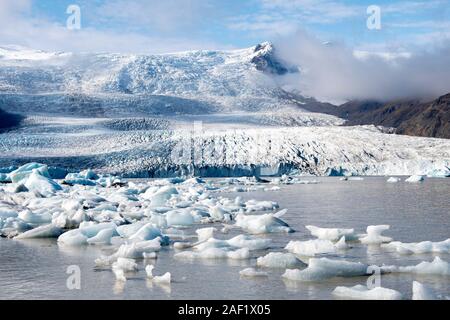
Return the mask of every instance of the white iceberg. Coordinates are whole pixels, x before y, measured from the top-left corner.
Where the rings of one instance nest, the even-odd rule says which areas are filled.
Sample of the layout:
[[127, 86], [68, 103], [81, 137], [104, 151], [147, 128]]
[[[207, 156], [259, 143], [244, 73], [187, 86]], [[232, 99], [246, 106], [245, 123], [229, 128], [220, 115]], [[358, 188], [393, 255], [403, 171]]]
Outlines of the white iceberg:
[[438, 297], [433, 293], [431, 289], [424, 285], [416, 281], [413, 281], [412, 290], [412, 300], [438, 300]]
[[369, 289], [365, 286], [357, 285], [353, 287], [346, 287], [340, 286], [334, 289], [333, 294], [339, 297], [344, 298], [362, 300], [402, 300], [403, 298], [401, 293], [395, 290], [381, 287], [377, 287]]
[[284, 278], [296, 281], [320, 281], [335, 277], [346, 277], [363, 276], [368, 274], [367, 270], [369, 266], [358, 262], [353, 262], [329, 259], [327, 258], [311, 258], [307, 268], [303, 270], [295, 269], [288, 269], [283, 275]]
[[122, 258], [118, 258], [117, 261], [112, 264], [112, 269], [120, 269], [126, 272], [136, 271], [138, 268], [136, 263], [134, 259]]
[[305, 267], [306, 265], [294, 255], [290, 253], [272, 252], [264, 256], [257, 258], [257, 266], [261, 267], [272, 268], [286, 268]]
[[337, 241], [343, 237], [347, 240], [351, 240], [355, 238], [354, 229], [329, 228], [322, 228], [315, 226], [309, 225], [305, 227], [310, 231], [312, 235], [322, 240]]
[[254, 268], [247, 268], [240, 271], [239, 274], [244, 277], [267, 277], [268, 275], [268, 273], [263, 271], [259, 271]]
[[18, 235], [13, 239], [23, 239], [42, 238], [56, 238], [61, 235], [63, 231], [62, 229], [51, 224], [47, 224], [49, 225], [44, 225], [25, 232]]
[[450, 276], [450, 264], [439, 257], [435, 257], [435, 259], [431, 262], [424, 261], [414, 266], [382, 266], [381, 269], [383, 272], [398, 273], [405, 273], [422, 274], [433, 275]]
[[19, 183], [29, 178], [33, 171], [42, 176], [50, 179], [50, 175], [48, 171], [48, 167], [46, 165], [37, 163], [28, 163], [9, 173], [8, 175], [12, 182], [15, 183]]
[[166, 272], [164, 275], [160, 276], [153, 276], [152, 280], [156, 283], [163, 284], [170, 284], [171, 282], [171, 274], [170, 272]]
[[28, 190], [32, 191], [36, 191], [45, 196], [49, 196], [54, 194], [56, 192], [62, 190], [61, 186], [50, 178], [43, 176], [37, 169], [33, 169], [24, 183], [24, 185]]
[[276, 214], [250, 215], [246, 215], [241, 213], [236, 216], [236, 226], [240, 227], [246, 231], [253, 234], [259, 234], [279, 232], [284, 232], [289, 233], [294, 231], [288, 224], [276, 216]]
[[347, 249], [347, 246], [345, 240], [345, 235], [335, 244], [329, 240], [325, 240], [317, 239], [305, 241], [290, 241], [285, 248], [287, 250], [292, 253], [303, 256], [307, 256], [314, 257], [315, 255], [326, 254], [331, 254], [335, 253], [339, 250]]
[[424, 181], [424, 176], [420, 175], [413, 175], [411, 176], [405, 180], [405, 182], [414, 183], [420, 182]]
[[368, 226], [366, 230], [367, 234], [363, 235], [361, 235], [359, 239], [361, 243], [370, 245], [379, 244], [390, 242], [394, 239], [384, 236], [381, 235], [381, 233], [390, 229], [390, 225], [375, 225], [373, 226]]
[[401, 179], [397, 177], [391, 177], [386, 181], [389, 183], [396, 183], [401, 181]]
[[101, 223], [88, 226], [84, 227], [80, 225], [79, 229], [74, 229], [64, 233], [58, 238], [58, 243], [69, 245], [79, 245], [88, 244], [87, 240], [96, 236], [101, 230], [108, 229], [113, 229], [116, 235], [116, 225], [111, 222], [107, 223]]
[[439, 242], [424, 241], [416, 243], [404, 243], [397, 241], [391, 242], [387, 244], [382, 245], [383, 248], [391, 249], [395, 251], [400, 254], [417, 254], [440, 253], [450, 253], [450, 239], [448, 239], [443, 241]]
[[90, 244], [102, 244], [107, 245], [111, 244], [111, 239], [114, 233], [115, 229], [113, 228], [107, 228], [109, 229], [104, 229], [99, 231], [95, 236], [90, 238], [85, 241]]

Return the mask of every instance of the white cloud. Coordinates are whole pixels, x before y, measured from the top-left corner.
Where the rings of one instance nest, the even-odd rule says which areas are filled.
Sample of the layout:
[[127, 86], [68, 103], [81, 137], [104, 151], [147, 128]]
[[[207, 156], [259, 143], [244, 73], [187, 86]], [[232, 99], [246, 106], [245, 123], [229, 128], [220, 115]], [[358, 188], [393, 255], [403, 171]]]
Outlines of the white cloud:
[[316, 97], [322, 100], [334, 102], [341, 102], [352, 99], [382, 99], [386, 100], [409, 97], [435, 97], [450, 92], [450, 40], [431, 50], [418, 52], [410, 56], [406, 54], [395, 57], [385, 52], [377, 54], [365, 55], [363, 59], [357, 57], [352, 50], [344, 45], [336, 43], [324, 46], [323, 42], [303, 32], [299, 32], [294, 36], [281, 38], [275, 44], [281, 57], [289, 62], [299, 65], [302, 71], [300, 74], [286, 76], [281, 79], [284, 84], [299, 90], [304, 94]]

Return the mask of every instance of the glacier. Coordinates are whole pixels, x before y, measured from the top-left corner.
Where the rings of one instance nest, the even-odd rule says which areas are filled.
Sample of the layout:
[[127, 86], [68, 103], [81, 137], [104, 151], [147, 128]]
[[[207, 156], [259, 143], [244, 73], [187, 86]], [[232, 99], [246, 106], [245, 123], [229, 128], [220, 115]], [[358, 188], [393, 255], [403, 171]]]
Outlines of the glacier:
[[[135, 55], [131, 54], [47, 52], [14, 46], [0, 46], [0, 109], [24, 116], [20, 125], [0, 134], [0, 155], [1, 179], [5, 180], [4, 172], [30, 162], [39, 162], [49, 164], [49, 173], [63, 175], [91, 168], [97, 172], [130, 177], [229, 176], [293, 175], [396, 175], [450, 176], [450, 142], [445, 139], [423, 138], [388, 134], [383, 128], [372, 126], [341, 126], [346, 121], [333, 115], [320, 113], [321, 109], [334, 107], [284, 87], [280, 80], [285, 74], [302, 72], [301, 66], [290, 66], [277, 56], [276, 48], [271, 43], [263, 43], [252, 48], [223, 51], [196, 51], [157, 55]], [[67, 177], [67, 184], [93, 184], [83, 176]]]

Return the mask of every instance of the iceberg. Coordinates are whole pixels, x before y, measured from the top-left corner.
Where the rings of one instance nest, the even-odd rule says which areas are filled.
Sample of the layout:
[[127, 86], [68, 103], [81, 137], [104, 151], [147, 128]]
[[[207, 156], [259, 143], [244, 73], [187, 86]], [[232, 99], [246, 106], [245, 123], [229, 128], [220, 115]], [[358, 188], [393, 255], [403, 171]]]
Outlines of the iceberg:
[[395, 290], [381, 287], [376, 287], [372, 289], [368, 289], [367, 287], [361, 285], [357, 285], [353, 287], [345, 287], [341, 286], [334, 289], [333, 294], [339, 297], [352, 299], [363, 300], [402, 300], [403, 298], [401, 293]]
[[38, 174], [42, 176], [50, 179], [51, 177], [48, 171], [48, 169], [47, 165], [36, 163], [28, 163], [9, 173], [8, 175], [11, 180], [11, 182], [15, 183], [19, 183], [26, 179], [30, 178], [29, 177], [33, 172], [34, 171]]
[[383, 236], [380, 234], [383, 232], [390, 229], [390, 225], [376, 225], [372, 226], [368, 226], [366, 230], [367, 234], [363, 235], [361, 235], [359, 239], [361, 243], [366, 244], [373, 245], [377, 244], [376, 245], [384, 243], [391, 242], [393, 239], [389, 237]]
[[336, 253], [338, 250], [342, 250], [348, 247], [345, 242], [345, 236], [343, 236], [339, 242], [335, 244], [329, 240], [323, 240], [319, 239], [304, 241], [290, 241], [285, 248], [287, 250], [292, 253], [299, 255], [304, 256], [314, 257], [315, 255]]
[[23, 239], [44, 238], [56, 238], [61, 235], [63, 231], [62, 229], [51, 224], [47, 224], [49, 225], [44, 225], [30, 230], [20, 234], [13, 238], [16, 239]]
[[103, 244], [107, 245], [111, 244], [111, 239], [114, 233], [115, 229], [113, 228], [107, 228], [109, 229], [104, 229], [99, 231], [95, 236], [88, 239], [87, 238], [87, 243], [90, 244]]
[[268, 273], [263, 271], [259, 271], [253, 268], [247, 268], [240, 271], [239, 274], [244, 277], [268, 277]]
[[288, 224], [276, 216], [276, 214], [250, 215], [246, 215], [241, 213], [236, 216], [236, 226], [240, 227], [246, 231], [252, 234], [261, 234], [268, 233], [281, 232], [290, 233], [294, 231]]
[[117, 259], [117, 261], [112, 264], [112, 269], [120, 269], [124, 271], [125, 272], [137, 271], [138, 268], [136, 263], [134, 259], [122, 258], [121, 257]]
[[431, 290], [431, 289], [424, 285], [416, 281], [413, 281], [412, 290], [412, 300], [438, 300], [438, 298]]
[[310, 234], [314, 236], [321, 240], [337, 241], [343, 237], [347, 240], [351, 240], [355, 238], [354, 229], [350, 229], [328, 228], [322, 228], [315, 226], [309, 225], [305, 227], [312, 233]]
[[195, 220], [191, 213], [187, 210], [173, 210], [166, 213], [166, 217], [167, 225], [170, 226], [189, 226], [194, 224]]
[[338, 260], [334, 260], [326, 258], [311, 258], [306, 269], [302, 270], [296, 269], [287, 269], [285, 273], [281, 276], [289, 280], [300, 281], [320, 281], [335, 277], [346, 277], [363, 276], [368, 274], [367, 270], [369, 266], [358, 262], [351, 262]]
[[382, 247], [388, 249], [392, 249], [400, 254], [417, 254], [440, 253], [450, 253], [450, 239], [448, 239], [440, 242], [436, 242], [426, 241], [415, 243], [404, 243], [397, 241], [391, 242], [387, 244], [383, 244]]
[[401, 179], [397, 177], [392, 177], [388, 178], [387, 182], [390, 183], [396, 183], [401, 181]]
[[177, 195], [178, 193], [177, 189], [173, 187], [169, 186], [165, 186], [155, 191], [149, 188], [143, 196], [146, 199], [150, 200], [152, 207], [158, 207], [165, 206], [167, 201], [173, 196], [171, 195]]
[[163, 284], [170, 284], [171, 282], [171, 274], [170, 272], [166, 272], [164, 275], [160, 276], [153, 276], [152, 280], [156, 283]]
[[195, 231], [198, 237], [198, 241], [201, 242], [205, 241], [211, 238], [213, 238], [214, 232], [218, 230], [217, 229], [213, 227], [210, 227], [206, 228], [202, 228], [198, 229]]
[[268, 249], [272, 241], [271, 239], [260, 239], [256, 238], [246, 235], [239, 235], [237, 236], [232, 238], [226, 241], [231, 246], [239, 248], [247, 248], [250, 250], [263, 250]]
[[272, 252], [264, 256], [257, 258], [257, 266], [261, 267], [272, 268], [288, 268], [303, 267], [307, 265], [300, 260], [294, 255], [290, 253]]
[[0, 183], [8, 183], [12, 182], [8, 174], [4, 173], [0, 173]]
[[32, 191], [36, 191], [45, 196], [51, 196], [56, 192], [62, 190], [61, 186], [50, 178], [47, 177], [41, 174], [41, 172], [34, 168], [33, 170], [27, 177], [24, 185], [28, 190]]
[[412, 183], [423, 182], [424, 180], [424, 176], [420, 175], [413, 175], [411, 176], [404, 181], [407, 182]]
[[80, 226], [79, 228], [68, 231], [64, 233], [58, 237], [58, 243], [69, 245], [81, 245], [89, 243], [87, 240], [96, 236], [101, 230], [108, 229], [114, 229], [114, 235], [117, 235], [116, 229], [116, 225], [111, 222], [106, 223], [101, 223], [88, 226]]
[[398, 273], [407, 273], [420, 274], [435, 275], [450, 276], [450, 264], [439, 257], [435, 257], [435, 259], [431, 262], [424, 261], [414, 266], [382, 266], [381, 270], [385, 272]]

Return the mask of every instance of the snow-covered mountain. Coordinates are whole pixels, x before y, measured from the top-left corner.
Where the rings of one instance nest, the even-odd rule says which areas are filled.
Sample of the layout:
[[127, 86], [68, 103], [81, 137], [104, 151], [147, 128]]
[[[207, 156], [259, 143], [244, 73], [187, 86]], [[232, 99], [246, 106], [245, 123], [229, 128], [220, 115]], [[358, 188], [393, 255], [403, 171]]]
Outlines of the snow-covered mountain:
[[[280, 77], [286, 74], [301, 72], [301, 66], [290, 66], [277, 56], [275, 48], [268, 42], [247, 49], [227, 51], [198, 51], [159, 55], [140, 55], [51, 53], [9, 46], [0, 48], [0, 108], [7, 112], [20, 113], [24, 118], [20, 126], [0, 135], [0, 166], [18, 165], [30, 161], [39, 161], [76, 170], [90, 167], [99, 171], [139, 176], [163, 176], [185, 174], [195, 174], [215, 176], [269, 173], [278, 174], [293, 172], [297, 173], [323, 175], [336, 174], [430, 174], [447, 175], [450, 171], [450, 140], [419, 138], [385, 134], [383, 129], [372, 127], [338, 127], [345, 121], [335, 116], [307, 111], [316, 108], [334, 108], [295, 92], [288, 92], [280, 86]], [[188, 152], [179, 152], [188, 145]]]

